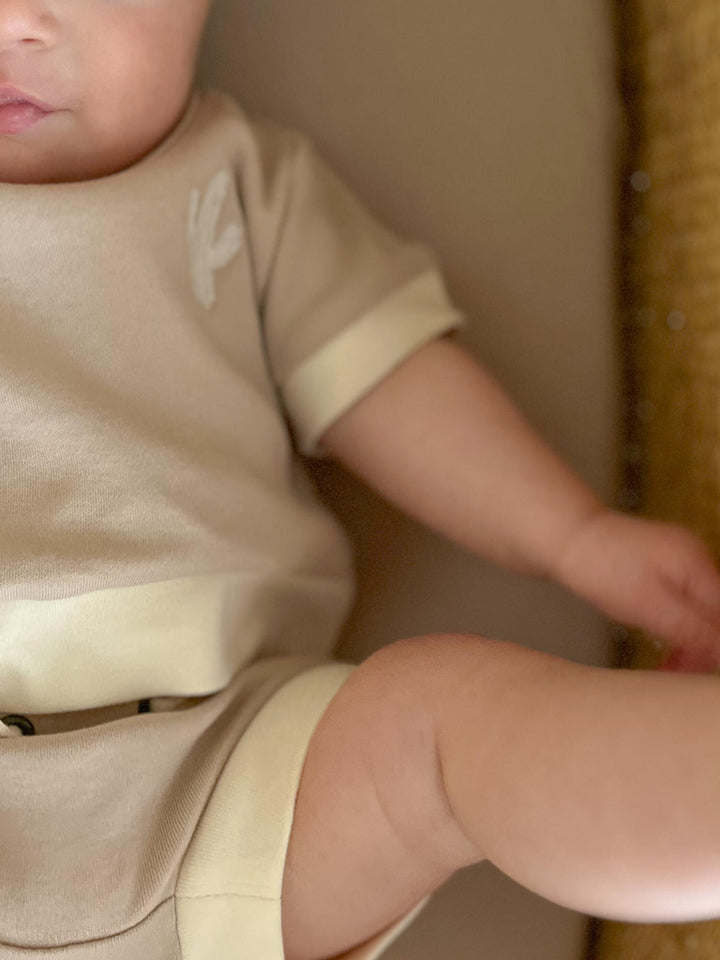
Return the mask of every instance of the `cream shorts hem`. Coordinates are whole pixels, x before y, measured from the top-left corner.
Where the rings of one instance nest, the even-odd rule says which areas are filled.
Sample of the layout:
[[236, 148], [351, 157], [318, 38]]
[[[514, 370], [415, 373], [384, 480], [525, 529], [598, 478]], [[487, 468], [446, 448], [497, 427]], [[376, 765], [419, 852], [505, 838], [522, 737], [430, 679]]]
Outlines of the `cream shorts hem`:
[[[183, 960], [218, 960], [241, 955], [244, 960], [284, 960], [281, 923], [281, 895], [283, 875], [299, 782], [310, 739], [326, 708], [355, 668], [348, 664], [328, 663], [302, 672], [283, 685], [262, 707], [234, 748], [210, 797], [180, 867], [175, 895], [177, 931]], [[342, 955], [344, 960], [374, 960], [392, 943], [426, 905], [427, 898], [394, 925], [366, 943]]]

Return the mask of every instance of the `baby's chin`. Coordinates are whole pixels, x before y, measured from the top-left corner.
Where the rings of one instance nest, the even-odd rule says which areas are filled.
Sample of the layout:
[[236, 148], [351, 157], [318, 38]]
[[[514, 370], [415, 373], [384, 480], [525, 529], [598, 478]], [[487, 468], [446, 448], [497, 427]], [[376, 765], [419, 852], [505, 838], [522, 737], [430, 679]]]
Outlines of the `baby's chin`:
[[38, 184], [60, 182], [71, 180], [85, 179], [85, 172], [89, 165], [89, 159], [68, 150], [63, 150], [62, 143], [55, 138], [42, 138], [38, 136], [0, 134], [0, 183], [9, 184]]
[[7, 150], [0, 135], [0, 184], [46, 184], [94, 180], [117, 173], [130, 166], [132, 162], [125, 159], [101, 157], [94, 155], [73, 155], [66, 157], [55, 155], [47, 156], [43, 154], [30, 155], [28, 151], [21, 152], [16, 149]]
[[[22, 135], [16, 137], [0, 134], [0, 184], [45, 184], [93, 180], [118, 173], [132, 165], [155, 148], [157, 142], [154, 138], [152, 143], [138, 142], [131, 144], [126, 141], [119, 144], [87, 144], [89, 137], [36, 136]], [[88, 145], [78, 148], [78, 143], [83, 141]]]
[[0, 184], [36, 184], [56, 182], [62, 178], [62, 170], [54, 169], [55, 165], [49, 163], [43, 164], [39, 159], [33, 162], [26, 158], [21, 164], [17, 160], [15, 155], [18, 151], [7, 151], [0, 136]]

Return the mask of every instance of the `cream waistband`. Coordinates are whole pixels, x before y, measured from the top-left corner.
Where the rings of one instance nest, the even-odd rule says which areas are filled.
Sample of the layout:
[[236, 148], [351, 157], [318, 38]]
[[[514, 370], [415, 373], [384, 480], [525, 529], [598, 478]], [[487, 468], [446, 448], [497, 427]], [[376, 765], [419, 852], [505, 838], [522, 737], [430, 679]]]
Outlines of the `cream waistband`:
[[250, 660], [261, 637], [247, 630], [241, 650], [232, 632], [234, 595], [240, 593], [235, 575], [220, 574], [185, 578], [114, 589], [101, 590], [62, 599], [37, 601], [0, 601], [0, 705], [22, 713], [60, 713], [123, 704], [161, 693], [175, 697], [205, 695], [223, 688], [243, 660]]

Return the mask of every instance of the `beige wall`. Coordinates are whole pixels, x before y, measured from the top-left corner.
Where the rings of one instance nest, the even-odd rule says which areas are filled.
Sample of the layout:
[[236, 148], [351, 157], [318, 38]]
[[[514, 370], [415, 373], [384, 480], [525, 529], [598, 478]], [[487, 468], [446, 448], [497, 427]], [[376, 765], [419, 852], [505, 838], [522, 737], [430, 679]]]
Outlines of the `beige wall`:
[[[599, 0], [557, 0], [552, 4], [515, 0], [489, 4], [463, 0], [215, 0], [201, 65], [202, 78], [235, 94], [248, 109], [300, 127], [312, 134], [327, 158], [389, 224], [432, 245], [443, 264], [452, 294], [471, 319], [463, 341], [501, 380], [536, 427], [602, 495], [612, 495], [617, 384], [612, 302], [614, 160], [621, 123], [608, 11]], [[316, 470], [317, 479], [354, 534], [359, 556], [360, 599], [343, 641], [342, 652], [357, 659], [395, 638], [438, 630], [467, 630], [513, 640], [588, 662], [603, 662], [607, 649], [604, 623], [584, 605], [555, 588], [499, 571], [426, 533], [324, 464]], [[485, 865], [465, 871], [439, 892], [423, 915], [388, 954], [388, 960], [579, 960], [585, 920], [530, 895]]]

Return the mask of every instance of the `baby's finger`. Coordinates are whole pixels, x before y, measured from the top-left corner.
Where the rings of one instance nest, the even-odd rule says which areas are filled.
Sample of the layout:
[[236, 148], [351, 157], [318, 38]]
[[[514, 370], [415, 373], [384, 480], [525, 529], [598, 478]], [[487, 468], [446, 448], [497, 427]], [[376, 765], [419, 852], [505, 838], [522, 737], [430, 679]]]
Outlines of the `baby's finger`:
[[689, 672], [712, 672], [720, 663], [720, 632], [686, 596], [672, 590], [662, 589], [657, 591], [652, 604], [647, 605], [648, 621], [643, 628], [667, 640], [677, 652], [671, 655], [666, 664], [673, 664], [667, 668]]
[[715, 671], [717, 667], [717, 658], [706, 652], [698, 650], [689, 650], [685, 648], [675, 648], [659, 666], [659, 670], [667, 672], [707, 673]]
[[706, 616], [720, 625], [720, 573], [709, 556], [705, 561], [697, 564], [688, 579], [687, 584], [688, 596], [695, 600]]
[[685, 527], [675, 527], [673, 531], [673, 537], [665, 546], [670, 548], [665, 551], [660, 566], [668, 580], [677, 584], [688, 599], [694, 601], [709, 620], [720, 628], [720, 569], [705, 544]]

